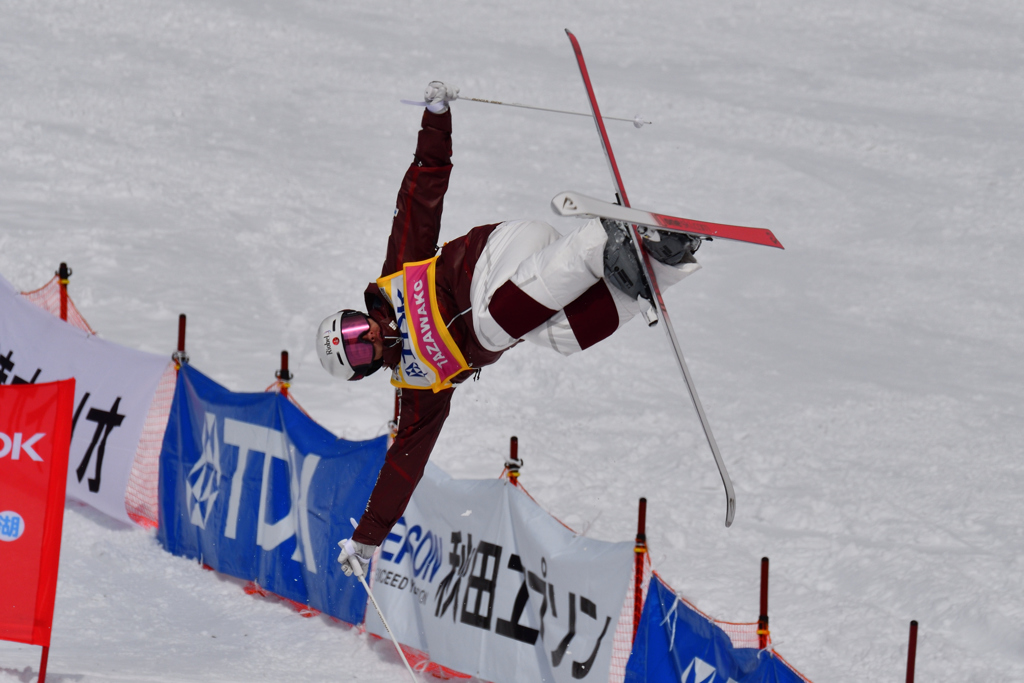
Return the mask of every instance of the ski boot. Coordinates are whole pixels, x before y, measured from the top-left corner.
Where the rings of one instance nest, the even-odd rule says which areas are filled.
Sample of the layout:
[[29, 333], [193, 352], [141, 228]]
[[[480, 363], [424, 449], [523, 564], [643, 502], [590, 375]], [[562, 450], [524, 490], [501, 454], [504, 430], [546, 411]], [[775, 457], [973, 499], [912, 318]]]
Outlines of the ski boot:
[[[626, 294], [634, 298], [643, 297], [656, 306], [649, 284], [644, 276], [643, 268], [629, 233], [630, 227], [628, 223], [607, 219], [600, 219], [608, 237], [604, 253], [604, 264], [605, 278]], [[649, 229], [642, 239], [645, 250], [655, 259], [670, 266], [675, 266], [681, 263], [695, 262], [693, 254], [701, 244], [701, 238], [682, 233]]]
[[602, 218], [601, 222], [607, 234], [607, 240], [604, 252], [604, 272], [606, 280], [634, 299], [643, 297], [654, 304], [649, 284], [644, 276], [642, 264], [629, 234], [630, 226], [623, 222]]
[[693, 255], [699, 248], [702, 242], [701, 238], [684, 233], [654, 229], [650, 229], [643, 236], [643, 243], [646, 250], [653, 258], [666, 265], [675, 266], [681, 263], [695, 263]]

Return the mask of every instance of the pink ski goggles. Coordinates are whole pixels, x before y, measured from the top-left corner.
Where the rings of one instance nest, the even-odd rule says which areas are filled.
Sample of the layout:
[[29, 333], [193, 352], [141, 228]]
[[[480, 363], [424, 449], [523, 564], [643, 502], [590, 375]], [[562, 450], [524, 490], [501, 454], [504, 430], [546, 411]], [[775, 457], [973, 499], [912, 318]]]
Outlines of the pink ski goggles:
[[359, 373], [365, 372], [374, 360], [375, 351], [373, 342], [364, 337], [370, 330], [370, 323], [368, 317], [363, 313], [351, 310], [343, 312], [332, 342], [335, 346], [340, 345], [345, 357], [352, 368]]

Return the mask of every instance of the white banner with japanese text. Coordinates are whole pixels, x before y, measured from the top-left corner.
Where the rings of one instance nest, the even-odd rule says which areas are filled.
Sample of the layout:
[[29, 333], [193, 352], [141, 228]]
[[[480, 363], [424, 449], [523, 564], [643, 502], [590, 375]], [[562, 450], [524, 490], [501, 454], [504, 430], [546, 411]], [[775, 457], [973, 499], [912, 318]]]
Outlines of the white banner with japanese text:
[[[429, 464], [403, 516], [378, 551], [371, 567], [374, 594], [399, 642], [427, 653], [432, 661], [459, 672], [497, 683], [517, 681], [607, 681], [616, 626], [633, 572], [633, 542], [609, 543], [578, 536], [552, 517], [521, 490], [504, 480], [456, 480]], [[374, 610], [367, 609], [366, 630], [383, 637], [389, 637]]]
[[66, 496], [87, 504], [118, 520], [130, 522], [125, 505], [125, 492], [147, 413], [161, 377], [168, 363], [168, 357], [134, 350], [90, 335], [39, 308], [17, 293], [5, 279], [0, 276], [0, 384], [40, 383], [75, 378], [75, 400]]

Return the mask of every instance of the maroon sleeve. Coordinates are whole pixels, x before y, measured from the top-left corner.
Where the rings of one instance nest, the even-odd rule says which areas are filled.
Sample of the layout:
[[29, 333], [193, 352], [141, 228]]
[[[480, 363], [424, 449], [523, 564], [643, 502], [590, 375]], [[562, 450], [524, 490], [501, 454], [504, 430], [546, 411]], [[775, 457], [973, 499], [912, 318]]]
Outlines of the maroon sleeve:
[[[403, 264], [428, 259], [436, 254], [443, 203], [451, 171], [451, 111], [439, 115], [424, 111], [414, 159], [406, 173], [399, 192], [382, 277], [397, 272]], [[439, 392], [406, 389], [401, 394], [398, 435], [387, 453], [385, 461], [353, 539], [358, 542], [379, 545], [402, 514], [418, 482], [448, 414], [453, 388]], [[367, 292], [376, 288], [373, 282]]]
[[389, 450], [365, 511], [352, 538], [361, 543], [380, 545], [403, 513], [414, 490], [419, 481], [441, 429], [449, 413], [449, 408], [454, 389], [448, 389], [435, 393], [429, 390], [416, 390], [406, 389], [401, 392], [398, 434]]
[[443, 199], [447, 189], [452, 168], [451, 113], [435, 114], [424, 111], [414, 160], [405, 174], [398, 196], [392, 228], [381, 276], [386, 276], [398, 271], [404, 263], [414, 262], [431, 258], [436, 253], [443, 205]]

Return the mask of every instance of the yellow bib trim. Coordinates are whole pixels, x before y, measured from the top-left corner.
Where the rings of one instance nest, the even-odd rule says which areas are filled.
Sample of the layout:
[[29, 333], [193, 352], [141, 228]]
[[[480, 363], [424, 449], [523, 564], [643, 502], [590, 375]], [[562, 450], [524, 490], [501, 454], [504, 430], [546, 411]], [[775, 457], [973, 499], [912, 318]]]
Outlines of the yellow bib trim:
[[404, 264], [401, 271], [377, 280], [379, 288], [396, 312], [396, 321], [402, 337], [402, 353], [400, 362], [393, 370], [391, 382], [395, 387], [417, 389], [431, 389], [435, 392], [451, 387], [451, 378], [470, 368], [450, 334], [440, 313], [437, 303], [435, 272], [437, 256], [424, 261]]

